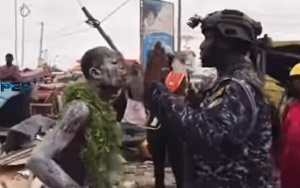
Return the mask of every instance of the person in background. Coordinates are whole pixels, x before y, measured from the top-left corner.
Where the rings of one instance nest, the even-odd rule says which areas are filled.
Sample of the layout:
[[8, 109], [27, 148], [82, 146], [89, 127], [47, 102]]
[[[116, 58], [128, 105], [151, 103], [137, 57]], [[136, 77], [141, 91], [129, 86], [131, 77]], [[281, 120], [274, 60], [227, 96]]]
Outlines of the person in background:
[[129, 74], [131, 75], [130, 79], [130, 83], [128, 90], [122, 92], [125, 92], [126, 107], [121, 122], [121, 126], [123, 133], [123, 140], [122, 149], [123, 155], [126, 160], [130, 161], [139, 160], [141, 156], [146, 159], [150, 156], [144, 156], [139, 149], [141, 145], [146, 139], [146, 131], [143, 127], [146, 123], [147, 117], [145, 108], [143, 104], [143, 93], [144, 89], [140, 87], [143, 86], [143, 79], [140, 78], [144, 75], [142, 71], [141, 66], [138, 62], [128, 65]]
[[[18, 92], [10, 90], [5, 90], [5, 92], [0, 92], [0, 97], [2, 98], [2, 102], [0, 102], [0, 119], [1, 125], [2, 127], [6, 127], [8, 128], [13, 126], [30, 117], [29, 105], [30, 99], [30, 94], [31, 90], [26, 90]], [[5, 57], [6, 61], [6, 65], [1, 66], [0, 69], [0, 81], [5, 82], [17, 82], [22, 81], [21, 75], [20, 75], [18, 66], [14, 65], [13, 63], [14, 59], [12, 54], [7, 54]]]
[[18, 66], [14, 65], [13, 64], [14, 59], [12, 54], [8, 54], [5, 56], [6, 64], [6, 65], [0, 67], [0, 80], [3, 81], [14, 81], [18, 80], [19, 74], [19, 70]]
[[130, 75], [132, 75], [130, 79], [133, 84], [129, 85], [129, 90], [125, 92], [125, 96], [127, 101], [126, 110], [125, 110], [122, 122], [126, 124], [127, 123], [133, 125], [137, 125], [144, 126], [146, 122], [146, 112], [145, 108], [143, 104], [143, 98], [141, 97], [144, 89], [139, 87], [143, 85], [143, 80], [139, 78], [141, 78], [143, 73], [140, 64], [136, 62], [132, 65], [131, 66], [130, 71]]
[[281, 169], [281, 184], [282, 188], [299, 188], [300, 186], [300, 149], [299, 151], [300, 145], [300, 63], [299, 63], [293, 67], [290, 73], [291, 88], [291, 92], [292, 96], [290, 103], [287, 107], [285, 113], [283, 117], [282, 132], [281, 153], [281, 159], [280, 163]]

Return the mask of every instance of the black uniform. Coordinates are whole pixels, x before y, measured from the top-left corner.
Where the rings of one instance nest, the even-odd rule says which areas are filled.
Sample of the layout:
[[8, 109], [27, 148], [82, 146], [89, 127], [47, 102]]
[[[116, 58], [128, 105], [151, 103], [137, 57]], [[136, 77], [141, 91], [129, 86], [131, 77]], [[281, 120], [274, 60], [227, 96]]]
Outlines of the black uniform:
[[260, 83], [250, 65], [245, 60], [228, 72], [218, 80], [210, 90], [206, 94], [204, 100], [198, 108], [192, 108], [184, 104], [176, 103], [174, 98], [164, 85], [157, 83], [153, 83], [151, 90], [152, 94], [152, 104], [151, 111], [162, 123], [171, 124], [183, 134], [188, 144], [188, 150], [193, 156], [193, 163], [195, 167], [195, 171], [194, 175], [195, 181], [194, 187], [205, 188], [271, 188], [275, 187], [275, 175], [273, 166], [270, 157], [271, 143], [272, 139], [270, 117], [270, 112], [267, 105], [264, 101], [262, 92], [260, 88]]

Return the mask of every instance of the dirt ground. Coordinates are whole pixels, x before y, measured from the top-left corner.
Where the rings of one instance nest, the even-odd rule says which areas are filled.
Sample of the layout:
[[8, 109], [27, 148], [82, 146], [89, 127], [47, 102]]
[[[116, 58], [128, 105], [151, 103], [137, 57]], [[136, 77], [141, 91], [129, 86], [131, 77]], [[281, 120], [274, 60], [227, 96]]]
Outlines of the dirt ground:
[[[132, 163], [125, 165], [125, 180], [123, 188], [154, 188], [153, 163], [149, 161], [150, 162], [138, 163]], [[175, 184], [175, 180], [171, 170], [170, 168], [166, 168], [165, 173], [165, 183], [167, 188], [176, 188]]]
[[[154, 188], [153, 166], [152, 162], [145, 162], [143, 163], [129, 163], [125, 165], [124, 172], [125, 180], [121, 188]], [[0, 179], [0, 188], [6, 188], [5, 186], [1, 185], [2, 182], [6, 184], [7, 188], [36, 188], [40, 188], [41, 185], [38, 180], [34, 180], [30, 187], [29, 182], [29, 178], [21, 175], [16, 172], [24, 171], [24, 165], [19, 166], [12, 166], [4, 168], [1, 168]], [[176, 188], [174, 178], [170, 168], [166, 168], [165, 173], [165, 183], [167, 188]]]

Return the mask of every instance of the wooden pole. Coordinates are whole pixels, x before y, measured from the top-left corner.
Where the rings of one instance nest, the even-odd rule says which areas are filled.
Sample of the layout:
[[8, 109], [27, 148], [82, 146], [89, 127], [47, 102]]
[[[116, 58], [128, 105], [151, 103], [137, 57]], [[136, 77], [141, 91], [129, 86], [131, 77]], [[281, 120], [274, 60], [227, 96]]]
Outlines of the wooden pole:
[[15, 19], [15, 59], [17, 67], [18, 65], [18, 61], [19, 63], [18, 58], [18, 17], [17, 19], [18, 15], [17, 0], [15, 0], [14, 3]]
[[23, 17], [22, 20], [22, 50], [21, 65], [22, 70], [24, 65], [25, 51], [25, 17]]
[[44, 22], [42, 22], [41, 25], [41, 32], [40, 39], [39, 50], [38, 65], [39, 66], [41, 66], [42, 60], [43, 45], [43, 40], [44, 26]]
[[22, 70], [24, 68], [24, 64], [25, 50], [25, 17], [29, 16], [30, 12], [30, 10], [28, 6], [24, 3], [23, 4], [21, 8], [20, 13], [23, 19], [22, 20], [23, 23], [22, 24], [23, 29], [22, 34], [22, 59], [21, 66]]
[[143, 0], [139, 0], [140, 12], [140, 63], [142, 66], [143, 68], [143, 64], [146, 62], [143, 62], [144, 58], [143, 50], [144, 44], [144, 36], [143, 21]]
[[177, 45], [178, 45], [177, 47], [177, 51], [180, 52], [181, 50], [181, 17], [182, 1], [180, 0], [178, 0], [178, 13], [177, 28], [178, 26], [177, 35]]

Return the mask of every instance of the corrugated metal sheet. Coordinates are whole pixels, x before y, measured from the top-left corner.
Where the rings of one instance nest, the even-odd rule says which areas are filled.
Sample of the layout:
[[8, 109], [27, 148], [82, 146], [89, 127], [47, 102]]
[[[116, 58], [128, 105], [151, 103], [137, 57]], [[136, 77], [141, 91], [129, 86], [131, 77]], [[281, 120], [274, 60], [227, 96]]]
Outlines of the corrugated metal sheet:
[[300, 41], [276, 41], [272, 42], [272, 47], [280, 47], [292, 45], [299, 45], [300, 47]]

